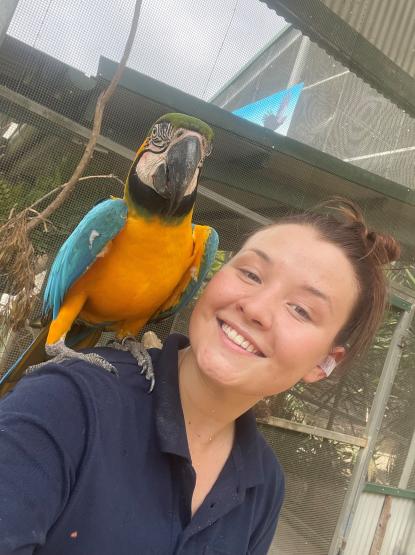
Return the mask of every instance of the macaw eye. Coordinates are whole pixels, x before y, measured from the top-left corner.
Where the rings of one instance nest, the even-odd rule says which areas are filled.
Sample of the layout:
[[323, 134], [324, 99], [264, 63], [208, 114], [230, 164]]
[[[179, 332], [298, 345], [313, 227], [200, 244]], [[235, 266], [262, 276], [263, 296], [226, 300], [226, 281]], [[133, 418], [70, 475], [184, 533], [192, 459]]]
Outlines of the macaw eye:
[[150, 136], [150, 143], [158, 149], [163, 149], [167, 147], [171, 139], [173, 132], [171, 124], [164, 122], [155, 125], [152, 129]]

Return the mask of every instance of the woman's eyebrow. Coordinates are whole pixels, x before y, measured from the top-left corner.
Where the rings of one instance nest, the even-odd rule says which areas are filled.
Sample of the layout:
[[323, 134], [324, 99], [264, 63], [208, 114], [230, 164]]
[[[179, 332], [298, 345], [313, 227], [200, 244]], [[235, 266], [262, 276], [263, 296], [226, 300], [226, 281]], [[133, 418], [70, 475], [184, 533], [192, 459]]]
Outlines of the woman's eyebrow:
[[301, 288], [306, 291], [323, 300], [327, 303], [332, 313], [333, 309], [332, 303], [330, 297], [320, 290], [310, 285], [304, 284]]
[[255, 253], [265, 261], [270, 264], [272, 264], [272, 261], [270, 257], [263, 251], [259, 249], [255, 248], [247, 248], [246, 251], [252, 251]]

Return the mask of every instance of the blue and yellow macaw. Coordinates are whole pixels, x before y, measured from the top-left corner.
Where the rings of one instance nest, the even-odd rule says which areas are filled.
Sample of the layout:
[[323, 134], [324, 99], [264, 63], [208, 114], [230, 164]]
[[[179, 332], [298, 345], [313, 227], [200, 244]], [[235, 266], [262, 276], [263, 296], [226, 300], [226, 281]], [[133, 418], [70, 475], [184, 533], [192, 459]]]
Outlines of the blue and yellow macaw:
[[147, 322], [156, 321], [174, 314], [190, 301], [199, 288], [214, 258], [218, 243], [217, 233], [211, 227], [191, 224], [200, 170], [205, 159], [211, 153], [213, 130], [201, 120], [183, 114], [169, 113], [158, 119], [136, 154], [125, 183], [124, 198], [111, 198], [100, 203], [88, 212], [62, 246], [52, 265], [44, 295], [43, 312], [52, 316], [52, 321], [35, 342], [3, 377], [0, 383], [0, 395], [12, 387], [29, 365], [40, 362], [43, 341], [48, 355], [83, 356], [70, 349], [94, 345], [104, 329], [114, 331], [119, 340], [137, 334]]

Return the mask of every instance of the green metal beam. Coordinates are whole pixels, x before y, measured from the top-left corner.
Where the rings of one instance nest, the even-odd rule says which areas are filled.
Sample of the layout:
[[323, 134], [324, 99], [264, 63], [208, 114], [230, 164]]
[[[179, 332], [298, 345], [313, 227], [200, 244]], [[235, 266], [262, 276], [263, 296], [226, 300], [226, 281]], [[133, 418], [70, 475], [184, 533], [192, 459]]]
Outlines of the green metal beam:
[[405, 311], [410, 311], [415, 304], [415, 290], [402, 285], [390, 279], [389, 284], [390, 289], [389, 300], [392, 306]]
[[400, 297], [395, 293], [390, 294], [390, 304], [394, 307], [405, 311], [409, 311], [412, 307], [412, 303]]
[[407, 490], [381, 485], [382, 484], [367, 483], [363, 490], [364, 492], [385, 495], [389, 495], [395, 497], [410, 499], [415, 500], [415, 490]]
[[[415, 206], [415, 191], [409, 188], [369, 172], [290, 138], [282, 136], [270, 130], [252, 123], [220, 108], [142, 74], [127, 67], [119, 84], [135, 93], [159, 103], [173, 110], [191, 114], [218, 128], [234, 134], [265, 149], [269, 152], [276, 151], [307, 164], [310, 168], [315, 168], [364, 188], [375, 191], [387, 197]], [[101, 56], [98, 71], [99, 76], [106, 81], [110, 81], [118, 64]]]

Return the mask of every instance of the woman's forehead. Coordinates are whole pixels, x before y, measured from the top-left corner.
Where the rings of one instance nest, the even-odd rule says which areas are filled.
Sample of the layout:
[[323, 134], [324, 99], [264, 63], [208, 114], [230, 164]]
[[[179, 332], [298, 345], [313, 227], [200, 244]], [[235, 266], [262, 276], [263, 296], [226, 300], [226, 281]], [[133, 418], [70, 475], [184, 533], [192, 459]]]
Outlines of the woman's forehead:
[[341, 248], [323, 239], [311, 225], [291, 224], [282, 224], [269, 227], [259, 231], [250, 237], [242, 248], [240, 253], [253, 252], [266, 261], [271, 265], [277, 265], [278, 269], [286, 268], [300, 273], [306, 272], [311, 279], [312, 275], [328, 280], [340, 279], [349, 281], [349, 285], [356, 280], [352, 265]]
[[257, 243], [264, 244], [270, 244], [272, 249], [272, 244], [276, 242], [289, 245], [294, 244], [308, 243], [314, 241], [318, 242], [323, 240], [319, 235], [318, 231], [311, 226], [304, 224], [287, 223], [285, 224], [277, 224], [259, 230], [248, 238], [242, 249]]

